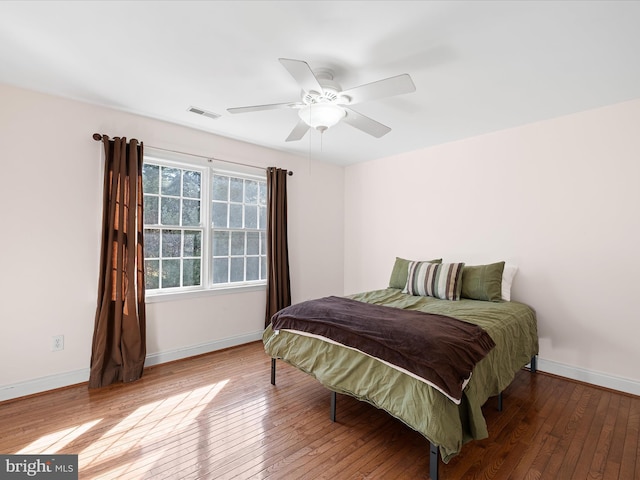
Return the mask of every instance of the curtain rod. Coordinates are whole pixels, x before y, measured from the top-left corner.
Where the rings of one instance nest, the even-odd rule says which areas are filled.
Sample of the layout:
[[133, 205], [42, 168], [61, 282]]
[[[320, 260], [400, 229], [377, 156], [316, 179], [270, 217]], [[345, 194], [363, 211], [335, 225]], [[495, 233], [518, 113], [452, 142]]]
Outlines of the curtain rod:
[[[259, 167], [254, 165], [222, 159], [214, 157], [207, 156], [174, 150], [149, 145], [150, 148], [163, 151], [180, 154], [206, 159], [210, 161], [214, 161], [213, 160], [247, 167], [259, 169], [263, 169], [263, 167]], [[103, 135], [94, 132], [92, 138], [97, 141], [102, 141]], [[294, 171], [287, 170], [287, 176], [292, 176]]]

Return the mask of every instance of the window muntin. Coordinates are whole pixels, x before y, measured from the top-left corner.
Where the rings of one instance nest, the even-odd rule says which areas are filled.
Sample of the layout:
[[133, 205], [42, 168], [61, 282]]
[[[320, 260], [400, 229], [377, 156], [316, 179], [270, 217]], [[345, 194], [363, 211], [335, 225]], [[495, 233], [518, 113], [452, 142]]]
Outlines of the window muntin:
[[175, 163], [147, 156], [143, 168], [145, 269], [145, 284], [148, 292], [155, 293], [214, 289], [266, 283], [266, 182], [263, 178], [230, 172], [220, 172], [210, 168]]

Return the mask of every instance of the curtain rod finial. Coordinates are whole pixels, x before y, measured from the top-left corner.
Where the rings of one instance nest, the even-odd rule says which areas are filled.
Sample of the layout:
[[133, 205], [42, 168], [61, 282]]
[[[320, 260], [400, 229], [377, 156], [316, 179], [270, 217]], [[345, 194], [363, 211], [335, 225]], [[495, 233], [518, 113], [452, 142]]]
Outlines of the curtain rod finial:
[[97, 133], [94, 133], [93, 135], [93, 139], [97, 141], [103, 140], [102, 139], [102, 135]]

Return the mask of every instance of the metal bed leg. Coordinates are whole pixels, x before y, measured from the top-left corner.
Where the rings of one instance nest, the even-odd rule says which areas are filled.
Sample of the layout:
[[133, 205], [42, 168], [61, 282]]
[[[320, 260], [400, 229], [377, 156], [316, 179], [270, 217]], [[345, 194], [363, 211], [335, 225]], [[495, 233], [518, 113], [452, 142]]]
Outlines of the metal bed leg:
[[530, 364], [530, 369], [531, 373], [536, 373], [537, 369], [537, 356], [533, 355], [535, 356], [532, 356]]
[[336, 422], [336, 393], [335, 391], [331, 391], [330, 410], [330, 417], [332, 422]]
[[503, 400], [502, 393], [501, 391], [498, 395], [498, 405], [497, 409], [500, 413], [503, 409]]
[[276, 385], [276, 360], [277, 359], [273, 358], [271, 360], [271, 383], [272, 385]]
[[438, 447], [430, 442], [430, 458], [429, 473], [431, 480], [438, 480], [439, 461], [438, 456]]

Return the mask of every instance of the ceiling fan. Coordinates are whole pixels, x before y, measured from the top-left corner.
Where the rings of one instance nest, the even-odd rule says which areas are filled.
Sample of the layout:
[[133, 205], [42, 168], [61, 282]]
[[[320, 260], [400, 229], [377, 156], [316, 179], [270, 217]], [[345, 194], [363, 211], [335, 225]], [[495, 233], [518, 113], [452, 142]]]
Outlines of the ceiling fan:
[[279, 60], [301, 87], [301, 101], [282, 103], [231, 108], [226, 110], [232, 114], [285, 108], [296, 109], [300, 118], [297, 124], [286, 139], [287, 142], [302, 139], [310, 127], [322, 132], [342, 121], [377, 138], [381, 137], [389, 132], [390, 128], [352, 109], [350, 106], [366, 101], [413, 92], [416, 88], [409, 74], [402, 74], [342, 91], [341, 87], [333, 78], [333, 72], [329, 69], [317, 69], [313, 71], [305, 61], [281, 58]]

